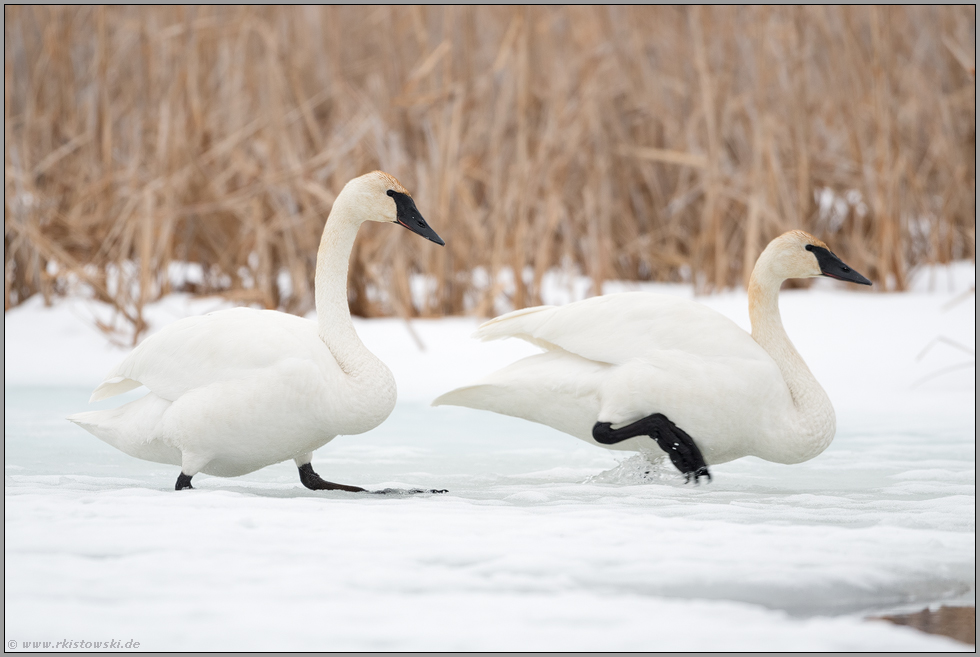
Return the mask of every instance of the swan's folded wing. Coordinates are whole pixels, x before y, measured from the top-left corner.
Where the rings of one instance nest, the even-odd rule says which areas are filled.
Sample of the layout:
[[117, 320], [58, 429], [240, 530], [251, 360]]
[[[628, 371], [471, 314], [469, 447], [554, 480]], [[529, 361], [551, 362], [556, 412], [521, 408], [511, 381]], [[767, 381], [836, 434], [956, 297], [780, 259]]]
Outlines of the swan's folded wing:
[[770, 359], [748, 333], [724, 316], [701, 304], [671, 296], [640, 292], [630, 292], [592, 298], [562, 307], [544, 306], [516, 311], [488, 321], [479, 328], [475, 336], [485, 340], [515, 337], [528, 341], [547, 350], [557, 347], [591, 360], [612, 364], [622, 364], [636, 357], [664, 350], [676, 350], [708, 358], [719, 356]]
[[240, 377], [257, 369], [270, 367], [286, 358], [308, 358], [323, 367], [337, 367], [317, 335], [315, 323], [284, 313], [240, 308], [187, 318], [171, 324], [147, 339], [127, 356], [94, 391], [91, 401], [107, 398], [144, 385], [159, 396], [172, 401], [188, 391], [217, 381]]

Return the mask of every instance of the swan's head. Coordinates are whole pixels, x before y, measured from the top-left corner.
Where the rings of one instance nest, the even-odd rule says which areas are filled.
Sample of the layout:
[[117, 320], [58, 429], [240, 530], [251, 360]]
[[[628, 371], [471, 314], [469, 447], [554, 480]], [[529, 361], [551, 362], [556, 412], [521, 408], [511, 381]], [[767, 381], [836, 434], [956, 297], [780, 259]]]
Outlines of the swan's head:
[[782, 280], [790, 278], [804, 278], [825, 276], [839, 280], [871, 286], [871, 281], [847, 265], [831, 251], [824, 242], [801, 230], [795, 230], [785, 233], [771, 242], [760, 256], [757, 267], [764, 266], [770, 275]]
[[372, 171], [348, 182], [341, 194], [349, 203], [349, 207], [356, 211], [362, 221], [366, 220], [398, 224], [423, 237], [440, 245], [446, 244], [428, 225], [418, 210], [409, 192], [391, 175], [381, 171]]

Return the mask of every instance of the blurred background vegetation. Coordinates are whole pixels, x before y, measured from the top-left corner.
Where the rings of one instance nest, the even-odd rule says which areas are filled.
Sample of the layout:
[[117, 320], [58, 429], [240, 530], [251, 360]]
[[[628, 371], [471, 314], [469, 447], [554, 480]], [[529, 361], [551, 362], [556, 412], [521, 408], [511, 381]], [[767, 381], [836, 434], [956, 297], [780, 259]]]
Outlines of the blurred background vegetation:
[[[320, 231], [335, 195], [350, 178], [380, 167], [398, 177], [447, 246], [442, 249], [388, 226], [364, 225], [352, 256], [350, 300], [356, 315], [492, 314], [503, 271], [519, 272], [510, 295], [515, 308], [539, 303], [541, 276], [554, 266], [581, 271], [598, 287], [605, 279], [693, 281], [700, 292], [743, 284], [767, 240], [791, 228], [813, 232], [882, 290], [902, 290], [916, 265], [975, 258], [975, 6], [855, 7], [9, 7], [5, 6], [5, 309], [35, 294], [62, 295], [73, 281], [86, 284], [141, 331], [143, 305], [176, 288], [301, 313], [313, 308], [312, 275]], [[198, 276], [181, 275], [194, 262]]]

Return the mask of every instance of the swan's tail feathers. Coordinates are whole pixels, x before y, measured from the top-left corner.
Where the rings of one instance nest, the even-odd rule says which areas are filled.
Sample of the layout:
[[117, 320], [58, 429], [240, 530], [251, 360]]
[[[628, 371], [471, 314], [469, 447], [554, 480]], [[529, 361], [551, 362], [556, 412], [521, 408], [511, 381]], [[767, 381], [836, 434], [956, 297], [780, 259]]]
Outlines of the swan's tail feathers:
[[446, 393], [440, 396], [433, 401], [431, 405], [435, 406], [448, 405], [466, 407], [481, 410], [493, 410], [487, 402], [494, 396], [494, 392], [495, 386], [489, 385], [474, 385], [459, 388]]
[[433, 401], [432, 406], [449, 405], [458, 406], [487, 411], [549, 425], [565, 431], [566, 427], [558, 425], [554, 409], [544, 408], [550, 404], [535, 404], [533, 398], [511, 387], [487, 383], [483, 383], [456, 389], [445, 394]]
[[92, 433], [94, 433], [91, 428], [96, 428], [99, 424], [99, 418], [104, 411], [90, 411], [73, 414], [67, 417], [68, 420], [84, 428]]
[[181, 464], [181, 451], [155, 438], [155, 430], [171, 402], [150, 393], [144, 397], [114, 409], [84, 412], [71, 415], [66, 418], [81, 427], [104, 442], [132, 456], [143, 459], [162, 463]]
[[575, 404], [574, 400], [551, 398], [535, 403], [534, 397], [509, 387], [492, 384], [478, 384], [456, 389], [441, 396], [432, 402], [433, 406], [447, 405], [458, 406], [493, 412], [523, 419], [549, 426], [579, 438], [587, 440], [597, 409], [591, 408], [589, 404]]
[[514, 311], [490, 320], [480, 325], [472, 337], [487, 341], [501, 339], [509, 337], [516, 337], [541, 347], [547, 350], [554, 349], [555, 345], [535, 337], [536, 330], [549, 319], [555, 306], [539, 306]]
[[134, 380], [120, 376], [116, 376], [106, 380], [97, 387], [93, 392], [90, 398], [89, 402], [100, 401], [129, 391], [137, 388], [144, 384]]
[[127, 453], [126, 442], [125, 419], [119, 408], [106, 410], [82, 412], [67, 417], [68, 420], [76, 424], [101, 440]]
[[459, 388], [446, 393], [434, 400], [432, 406], [451, 405], [484, 410], [520, 418], [546, 425], [584, 439], [588, 440], [599, 409], [595, 386], [596, 380], [608, 366], [586, 360], [556, 349], [523, 359], [487, 376], [473, 385]]

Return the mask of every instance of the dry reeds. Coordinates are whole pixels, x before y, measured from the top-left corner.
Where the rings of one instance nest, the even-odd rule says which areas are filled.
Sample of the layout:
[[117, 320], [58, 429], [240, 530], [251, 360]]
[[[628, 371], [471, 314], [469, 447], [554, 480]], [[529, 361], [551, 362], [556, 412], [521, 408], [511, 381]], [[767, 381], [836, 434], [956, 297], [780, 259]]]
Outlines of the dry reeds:
[[[442, 250], [385, 227], [366, 225], [352, 255], [351, 304], [358, 315], [491, 313], [501, 270], [515, 271], [515, 307], [538, 303], [541, 275], [558, 263], [573, 264], [599, 284], [607, 278], [677, 280], [692, 277], [701, 291], [742, 283], [766, 241], [790, 227], [810, 230], [885, 289], [902, 289], [913, 266], [975, 256], [975, 10], [974, 6], [864, 7], [286, 7], [5, 7], [5, 309], [36, 293], [57, 294], [72, 276], [86, 283], [141, 330], [143, 304], [169, 291], [173, 280], [185, 288], [300, 313], [312, 308], [312, 270], [323, 219], [344, 182], [377, 167], [398, 176], [448, 246]], [[199, 263], [202, 275], [190, 282], [169, 275], [171, 262]], [[408, 273], [428, 275], [428, 294], [413, 296]]]

